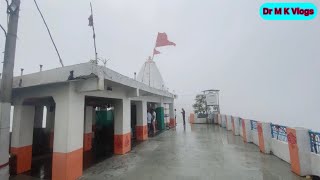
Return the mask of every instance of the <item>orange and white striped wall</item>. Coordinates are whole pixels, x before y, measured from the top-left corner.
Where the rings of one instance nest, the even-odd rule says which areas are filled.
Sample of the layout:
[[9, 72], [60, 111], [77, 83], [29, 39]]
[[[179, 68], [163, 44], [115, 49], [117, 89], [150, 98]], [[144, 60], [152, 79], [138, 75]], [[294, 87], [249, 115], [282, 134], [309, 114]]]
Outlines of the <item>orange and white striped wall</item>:
[[136, 130], [136, 134], [137, 140], [142, 141], [146, 140], [148, 139], [148, 135], [147, 118], [147, 102], [143, 101], [138, 101], [134, 104], [136, 104], [137, 118]]
[[[312, 166], [310, 154], [310, 138], [308, 133], [308, 129], [302, 128], [287, 128], [287, 133], [288, 145], [290, 156], [291, 166], [291, 170], [295, 173], [300, 176], [304, 176], [313, 174], [312, 170]], [[317, 158], [320, 160], [320, 157]], [[315, 168], [319, 168], [319, 165], [318, 167]]]
[[272, 123], [261, 122], [258, 122], [257, 125], [258, 136], [259, 142], [259, 148], [261, 152], [268, 154], [270, 154], [271, 150], [270, 142], [271, 140], [271, 128], [270, 124]]
[[[242, 119], [242, 122], [240, 126], [240, 130], [242, 130], [242, 137], [245, 142], [252, 142], [257, 145], [262, 153], [272, 154], [289, 163], [291, 167], [292, 172], [300, 176], [315, 175], [320, 177], [320, 168], [319, 170], [320, 162], [320, 155], [315, 153], [311, 151], [310, 139], [309, 130], [304, 128], [294, 128], [286, 127], [287, 137], [288, 142], [272, 138], [271, 131], [271, 123], [257, 121], [257, 129], [251, 130], [251, 124], [250, 120], [246, 119]], [[234, 119], [233, 122], [237, 122]]]

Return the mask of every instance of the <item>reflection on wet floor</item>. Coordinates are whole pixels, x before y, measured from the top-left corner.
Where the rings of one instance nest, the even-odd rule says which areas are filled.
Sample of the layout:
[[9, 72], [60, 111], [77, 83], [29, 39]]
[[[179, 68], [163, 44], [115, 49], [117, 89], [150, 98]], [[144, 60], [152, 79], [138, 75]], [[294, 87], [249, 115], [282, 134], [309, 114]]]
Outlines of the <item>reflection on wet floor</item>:
[[32, 160], [32, 165], [31, 170], [23, 174], [28, 175], [34, 177], [36, 177], [40, 179], [51, 179], [52, 173], [51, 175], [52, 163], [52, 154], [49, 154], [41, 156], [37, 157], [34, 157]]
[[[111, 155], [104, 158], [97, 158], [91, 153], [84, 153], [84, 168], [86, 169], [81, 180], [90, 180], [95, 179], [99, 180], [108, 179], [137, 179], [141, 180], [148, 179], [156, 180], [171, 179], [233, 179], [248, 180], [246, 179], [259, 180], [297, 180], [302, 179], [291, 172], [289, 164], [274, 156], [260, 153], [256, 145], [248, 143], [244, 143], [241, 137], [237, 136], [233, 136], [232, 132], [228, 132], [223, 128], [212, 125], [191, 125], [187, 124], [185, 128], [181, 125], [176, 128], [166, 131], [154, 137], [150, 137], [148, 141], [132, 144], [133, 148], [131, 152], [125, 155], [117, 156]], [[16, 180], [35, 180], [39, 178], [32, 178], [24, 174], [11, 179]], [[38, 173], [37, 177], [46, 177], [46, 173]], [[49, 162], [47, 166], [52, 166]]]
[[191, 125], [187, 124], [185, 128], [181, 125], [175, 130], [169, 130], [138, 145], [127, 155], [119, 156], [114, 156], [86, 170], [81, 180], [102, 179], [137, 179], [141, 180], [148, 179], [156, 180], [171, 179], [226, 179], [279, 180], [297, 180], [302, 179], [291, 172], [289, 164], [272, 155], [267, 155], [260, 153], [256, 145], [244, 143], [241, 137], [237, 136], [233, 136], [231, 132], [224, 131], [225, 129], [212, 125]]

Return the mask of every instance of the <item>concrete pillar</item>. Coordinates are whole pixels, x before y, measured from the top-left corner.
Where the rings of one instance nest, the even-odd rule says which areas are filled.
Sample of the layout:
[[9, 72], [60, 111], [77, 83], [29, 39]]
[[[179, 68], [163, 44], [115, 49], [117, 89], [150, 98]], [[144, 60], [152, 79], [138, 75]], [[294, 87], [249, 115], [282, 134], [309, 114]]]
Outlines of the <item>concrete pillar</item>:
[[10, 124], [10, 114], [11, 104], [9, 103], [0, 103], [0, 179], [8, 180], [9, 178], [9, 165], [8, 167], [9, 161], [9, 144]]
[[44, 106], [35, 106], [35, 110], [34, 123], [34, 128], [42, 128], [43, 118], [43, 114]]
[[174, 112], [174, 105], [175, 104], [171, 103], [169, 105], [169, 110], [170, 124], [171, 129], [172, 128], [176, 126], [176, 122]]
[[259, 143], [259, 147], [261, 152], [268, 154], [270, 154], [271, 150], [271, 144], [270, 146], [272, 136], [271, 135], [271, 123], [261, 122], [257, 122], [257, 127]]
[[10, 149], [11, 153], [16, 155], [17, 159], [17, 168], [16, 170], [18, 174], [25, 172], [31, 169], [32, 155], [33, 132], [35, 112], [35, 107], [33, 106], [21, 105], [15, 105], [14, 110], [12, 130], [11, 147]]
[[288, 145], [289, 149], [291, 166], [291, 170], [298, 175], [301, 176], [311, 175], [312, 173], [310, 151], [311, 153], [310, 144], [310, 137], [308, 131], [308, 129], [302, 128], [287, 128], [287, 133]]
[[54, 135], [54, 127], [55, 111], [55, 106], [47, 106], [46, 124], [46, 130], [49, 134], [49, 145], [50, 149], [53, 149]]
[[91, 106], [86, 106], [85, 112], [84, 129], [84, 139], [83, 150], [86, 151], [90, 151], [92, 148], [92, 134], [93, 136], [92, 129], [93, 116], [94, 108]]
[[114, 133], [115, 131], [114, 138], [114, 153], [119, 155], [124, 154], [130, 151], [131, 149], [131, 115], [130, 111], [131, 107], [131, 104], [129, 99], [124, 99], [120, 100], [117, 100], [115, 104], [115, 108], [114, 113], [115, 117], [115, 128]]
[[144, 101], [140, 101], [136, 103], [137, 117], [136, 132], [137, 140], [143, 141], [148, 139], [148, 135], [147, 118], [147, 103]]
[[195, 114], [194, 113], [190, 113], [190, 115], [189, 120], [191, 124], [193, 124], [195, 120]]
[[74, 85], [70, 84], [64, 91], [59, 93], [60, 94], [53, 97], [56, 103], [54, 131], [54, 146], [53, 151], [52, 174], [52, 180], [74, 180], [78, 178], [82, 175], [83, 165], [83, 144], [84, 122], [84, 118], [85, 100], [84, 96], [77, 94]]

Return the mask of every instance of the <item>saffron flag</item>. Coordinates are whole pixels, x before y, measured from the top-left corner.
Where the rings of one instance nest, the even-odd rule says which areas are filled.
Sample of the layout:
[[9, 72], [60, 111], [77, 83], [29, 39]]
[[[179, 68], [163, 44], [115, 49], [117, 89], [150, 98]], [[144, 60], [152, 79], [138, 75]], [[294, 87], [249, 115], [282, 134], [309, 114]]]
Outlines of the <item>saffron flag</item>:
[[154, 48], [153, 55], [156, 55], [161, 53]]
[[90, 15], [88, 19], [89, 21], [89, 25], [87, 25], [92, 27], [93, 25], [93, 15]]
[[171, 45], [175, 46], [177, 45], [173, 42], [169, 41], [166, 33], [158, 33], [156, 44], [156, 47], [167, 46]]

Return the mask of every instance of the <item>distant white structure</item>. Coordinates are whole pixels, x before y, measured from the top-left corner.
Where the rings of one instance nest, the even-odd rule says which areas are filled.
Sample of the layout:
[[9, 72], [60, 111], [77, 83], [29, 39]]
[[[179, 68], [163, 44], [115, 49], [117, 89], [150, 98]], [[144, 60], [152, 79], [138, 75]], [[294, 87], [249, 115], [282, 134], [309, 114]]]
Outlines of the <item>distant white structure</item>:
[[151, 87], [158, 89], [165, 90], [165, 84], [162, 77], [160, 72], [154, 61], [149, 57], [149, 58], [143, 65], [137, 77], [137, 81], [139, 81], [150, 86]]

